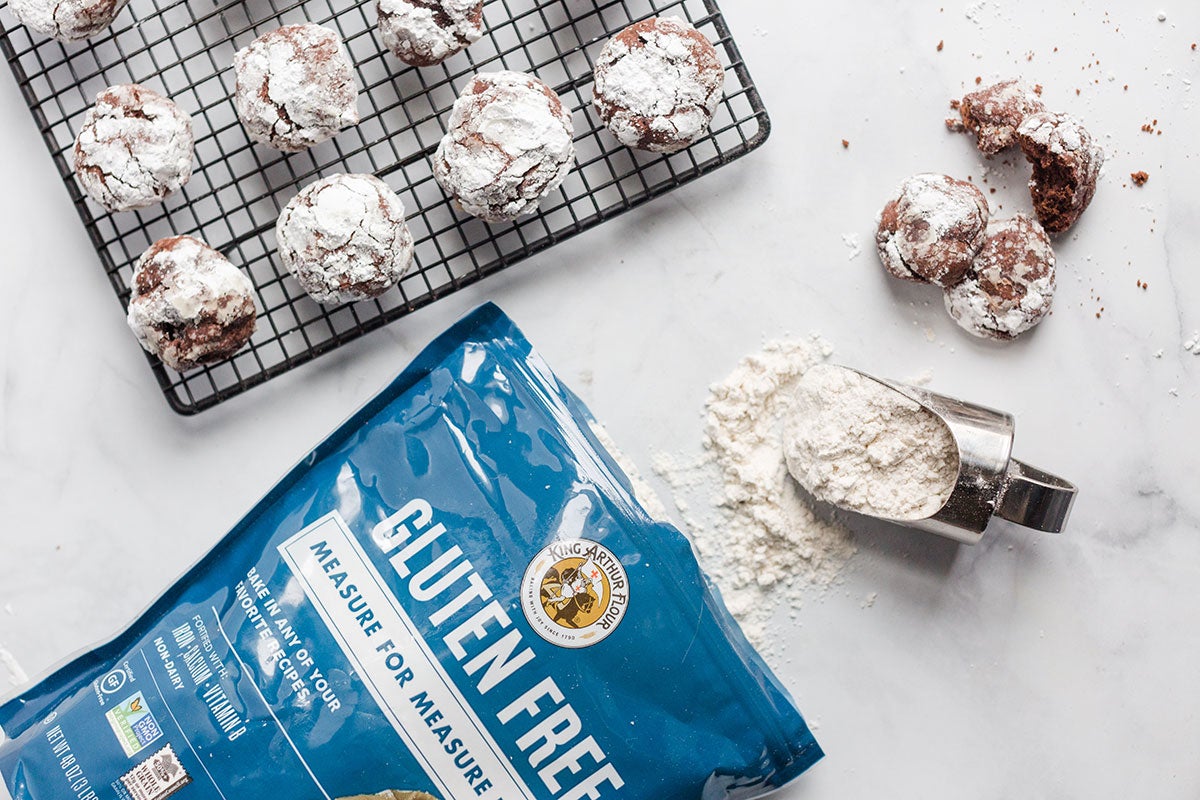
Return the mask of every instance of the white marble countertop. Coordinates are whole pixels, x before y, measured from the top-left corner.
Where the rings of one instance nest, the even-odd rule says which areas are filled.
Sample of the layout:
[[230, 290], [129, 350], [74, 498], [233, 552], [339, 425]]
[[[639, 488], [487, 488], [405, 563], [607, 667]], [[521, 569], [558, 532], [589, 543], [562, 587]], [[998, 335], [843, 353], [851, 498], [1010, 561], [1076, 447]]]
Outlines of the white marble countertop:
[[[791, 798], [1200, 797], [1200, 491], [1200, 359], [1183, 346], [1200, 327], [1200, 201], [1200, 121], [1193, 82], [1200, 81], [1200, 5], [1173, 0], [1155, 8], [1136, 3], [847, 3], [723, 0], [727, 15], [774, 120], [774, 137], [751, 157], [192, 419], [171, 413], [152, 379], [12, 79], [1, 75], [0, 308], [0, 644], [31, 674], [122, 626], [227, 530], [293, 461], [392, 376], [421, 345], [469, 308], [491, 298], [512, 315], [635, 461], [698, 446], [705, 389], [766, 338], [817, 330], [832, 342], [839, 361], [901, 379], [931, 370], [933, 388], [1015, 413], [1019, 457], [1078, 482], [1082, 491], [1069, 533], [1055, 538], [999, 525], [974, 549], [903, 531], [864, 536], [840, 586], [778, 627], [779, 673], [811, 720], [829, 757], [782, 795]], [[1100, 191], [1080, 225], [1058, 244], [1060, 282], [1053, 315], [1035, 333], [1004, 347], [975, 340], [952, 324], [935, 291], [886, 279], [870, 248], [874, 213], [903, 176], [929, 170], [982, 179], [984, 165], [969, 139], [943, 130], [948, 100], [972, 85], [1016, 73], [1043, 85], [1048, 104], [1082, 117], [1111, 153]], [[993, 164], [989, 184], [1005, 212], [1027, 207], [1023, 172]], [[1127, 179], [1137, 169], [1151, 176], [1140, 190]], [[1139, 130], [1154, 119], [1161, 136]]]

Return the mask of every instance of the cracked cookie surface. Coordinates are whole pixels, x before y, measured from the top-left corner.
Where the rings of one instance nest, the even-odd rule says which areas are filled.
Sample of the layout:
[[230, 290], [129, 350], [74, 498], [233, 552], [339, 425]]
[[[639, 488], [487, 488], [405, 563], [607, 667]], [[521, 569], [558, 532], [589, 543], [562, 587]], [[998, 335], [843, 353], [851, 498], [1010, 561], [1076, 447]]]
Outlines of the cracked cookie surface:
[[194, 144], [191, 120], [172, 101], [145, 87], [135, 84], [111, 86], [101, 92], [85, 115], [73, 149], [74, 168], [77, 179], [88, 196], [109, 211], [121, 211], [151, 206], [182, 187], [191, 176]]
[[598, 56], [595, 68], [594, 104], [603, 122], [621, 143], [629, 147], [656, 152], [676, 152], [690, 145], [706, 134], [723, 93], [724, 72], [715, 48], [705, 36], [683, 20], [675, 17], [655, 17], [634, 24], [624, 29], [609, 41]]
[[1025, 215], [1018, 214], [1009, 219], [993, 220], [989, 223], [986, 240], [965, 279], [945, 292], [945, 308], [961, 327], [979, 337], [1006, 340], [1012, 339], [1036, 325], [1049, 313], [1056, 287], [1055, 258], [1049, 237], [1037, 221]]
[[48, 36], [64, 42], [77, 41], [95, 36], [108, 28], [122, 8], [128, 4], [129, 0], [10, 0], [9, 7], [15, 17], [30, 30], [43, 36]]
[[1016, 143], [1016, 130], [1028, 116], [1044, 111], [1044, 106], [1036, 91], [1019, 79], [1011, 79], [988, 86], [964, 96], [959, 103], [960, 121], [947, 120], [948, 127], [952, 123], [961, 125], [962, 129], [975, 135], [978, 149], [986, 155], [995, 155]]
[[541, 199], [560, 186], [574, 164], [573, 124], [559, 97], [542, 81], [524, 73], [503, 71], [477, 74], [454, 103], [447, 130], [433, 159], [434, 177], [464, 212], [489, 222], [509, 221], [536, 209]]
[[234, 55], [236, 76], [235, 105], [242, 124], [252, 140], [285, 152], [299, 152], [333, 137], [338, 131], [358, 123], [358, 89], [352, 64], [338, 33], [322, 26], [307, 23], [282, 27], [264, 34]]
[[1046, 231], [1053, 233], [1065, 232], [1074, 224], [1093, 199], [1105, 155], [1079, 120], [1067, 114], [1043, 112], [1029, 116], [1016, 131], [1017, 140], [1033, 170], [1029, 186], [1037, 218]]
[[879, 215], [876, 242], [880, 259], [886, 270], [895, 277], [907, 280], [931, 282], [943, 287], [952, 286], [963, 278], [984, 242], [989, 215], [988, 203], [982, 193], [973, 184], [938, 174], [926, 173], [913, 176], [904, 181], [895, 198], [888, 202]]
[[199, 239], [188, 236], [176, 236], [158, 240], [141, 256], [135, 269], [127, 322], [144, 349], [160, 358], [165, 365], [180, 372], [227, 358], [239, 350], [252, 336], [257, 323], [251, 281], [223, 256]]
[[378, 26], [385, 46], [403, 62], [416, 66], [432, 66], [461, 51], [480, 38], [483, 32], [483, 0], [377, 0]]
[[287, 204], [277, 221], [276, 232], [279, 253], [284, 265], [313, 299], [322, 303], [340, 303], [367, 299], [378, 296], [397, 283], [413, 264], [413, 238], [406, 223], [403, 202], [384, 182], [370, 175], [340, 174], [322, 179], [307, 186]]

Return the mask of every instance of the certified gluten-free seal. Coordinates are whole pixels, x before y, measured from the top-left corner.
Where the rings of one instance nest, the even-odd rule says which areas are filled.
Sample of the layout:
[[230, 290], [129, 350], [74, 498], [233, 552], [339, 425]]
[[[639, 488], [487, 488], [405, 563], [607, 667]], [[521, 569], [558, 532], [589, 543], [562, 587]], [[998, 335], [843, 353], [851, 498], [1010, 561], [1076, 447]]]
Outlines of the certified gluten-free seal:
[[535, 632], [548, 642], [566, 648], [581, 648], [595, 645], [614, 632], [625, 616], [629, 601], [629, 580], [624, 566], [612, 551], [597, 542], [585, 539], [565, 539], [554, 542], [535, 554], [524, 574], [520, 589], [521, 604], [525, 616]]

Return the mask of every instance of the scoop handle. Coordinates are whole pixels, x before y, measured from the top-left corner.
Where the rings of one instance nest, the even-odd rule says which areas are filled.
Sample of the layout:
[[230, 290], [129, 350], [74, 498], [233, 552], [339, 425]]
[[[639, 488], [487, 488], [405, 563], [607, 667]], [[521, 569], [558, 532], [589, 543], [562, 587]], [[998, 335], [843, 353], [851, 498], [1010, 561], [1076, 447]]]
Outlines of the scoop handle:
[[1059, 533], [1065, 528], [1078, 490], [1074, 485], [1058, 477], [1028, 465], [1016, 459], [1011, 459], [996, 508], [996, 515], [1026, 527], [1048, 533]]

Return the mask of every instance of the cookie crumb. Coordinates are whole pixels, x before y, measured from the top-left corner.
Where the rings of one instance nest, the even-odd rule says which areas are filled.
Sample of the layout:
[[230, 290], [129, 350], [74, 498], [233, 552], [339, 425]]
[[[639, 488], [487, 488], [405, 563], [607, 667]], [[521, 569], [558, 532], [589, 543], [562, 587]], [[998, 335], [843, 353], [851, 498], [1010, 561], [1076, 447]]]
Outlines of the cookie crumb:
[[980, 76], [976, 76], [975, 79], [975, 84], [979, 86], [982, 82], [982, 77]]
[[[936, 50], [939, 52], [943, 51], [944, 47], [944, 40], [939, 40], [938, 45], [937, 43]], [[1193, 45], [1193, 49], [1195, 49], [1195, 45]]]
[[844, 149], [848, 149], [850, 142], [845, 139], [841, 139], [841, 144]]
[[1146, 171], [1142, 170], [1131, 173], [1131, 179], [1136, 186], [1141, 187], [1148, 181], [1149, 176]]

